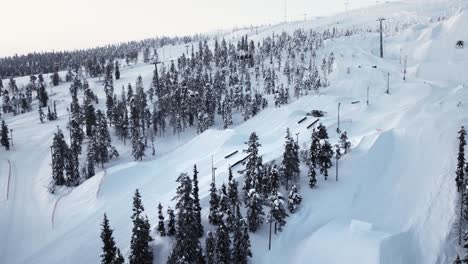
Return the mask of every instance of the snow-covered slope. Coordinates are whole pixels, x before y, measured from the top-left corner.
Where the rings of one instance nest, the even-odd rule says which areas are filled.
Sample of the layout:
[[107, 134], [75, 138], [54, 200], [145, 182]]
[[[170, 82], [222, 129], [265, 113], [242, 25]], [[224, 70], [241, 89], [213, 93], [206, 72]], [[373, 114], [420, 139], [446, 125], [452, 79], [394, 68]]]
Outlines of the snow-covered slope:
[[[387, 4], [308, 22], [299, 22], [258, 29], [258, 34], [250, 31], [235, 32], [225, 38], [238, 38], [245, 33], [257, 41], [275, 32], [292, 31], [296, 28], [325, 28], [331, 26], [375, 28], [377, 18], [382, 16], [408, 25], [398, 33], [388, 28], [385, 40], [386, 59], [378, 59], [378, 34], [365, 33], [326, 42], [325, 50], [335, 52], [337, 67], [330, 79], [331, 85], [320, 95], [309, 95], [281, 108], [270, 107], [246, 122], [227, 130], [211, 129], [199, 135], [189, 131], [180, 138], [170, 136], [156, 139], [158, 158], [135, 163], [126, 155], [108, 165], [107, 169], [65, 195], [55, 196], [47, 192], [50, 175], [50, 143], [57, 124], [64, 128], [67, 120], [68, 84], [53, 88], [53, 99], [58, 101], [58, 112], [62, 114], [58, 122], [39, 124], [36, 112], [5, 118], [14, 132], [14, 151], [0, 152], [0, 263], [98, 263], [100, 251], [99, 227], [104, 211], [108, 216], [118, 245], [126, 254], [129, 250], [131, 227], [131, 201], [135, 188], [139, 189], [152, 226], [156, 224], [156, 207], [159, 202], [170, 206], [176, 185], [175, 179], [181, 172], [190, 172], [195, 162], [200, 171], [200, 191], [203, 207], [207, 209], [212, 157], [217, 168], [217, 182], [226, 181], [228, 166], [241, 158], [243, 153], [224, 160], [225, 155], [235, 150], [242, 150], [250, 133], [254, 131], [259, 135], [264, 162], [274, 160], [282, 155], [285, 131], [288, 126], [293, 134], [298, 133], [301, 147], [310, 144], [310, 131], [306, 128], [309, 123], [296, 124], [308, 111], [319, 108], [329, 113], [320, 121], [328, 127], [332, 143], [336, 142], [337, 104], [341, 102], [342, 128], [347, 130], [353, 144], [352, 152], [340, 161], [340, 181], [324, 181], [320, 178], [317, 189], [306, 188], [306, 168], [302, 170], [304, 184], [301, 190], [304, 200], [298, 213], [290, 215], [285, 230], [273, 237], [272, 250], [268, 252], [267, 227], [251, 236], [254, 249], [253, 263], [379, 263], [387, 264], [412, 263], [449, 263], [453, 253], [450, 249], [450, 234], [455, 218], [456, 193], [453, 182], [456, 147], [456, 130], [467, 123], [468, 91], [467, 83], [468, 49], [455, 49], [456, 40], [467, 40], [468, 10], [466, 1], [407, 1]], [[116, 89], [142, 75], [145, 84], [151, 80], [153, 66], [142, 64], [122, 69], [122, 79], [115, 83]], [[157, 237], [154, 246], [157, 263], [164, 263], [171, 245]], [[408, 79], [404, 83], [399, 54], [408, 55]], [[184, 46], [170, 48], [174, 58], [186, 50]], [[390, 73], [390, 95], [386, 95], [386, 72]], [[366, 88], [370, 86], [370, 105], [366, 106]], [[100, 91], [100, 81], [92, 79], [90, 84]], [[444, 21], [436, 22], [439, 16], [448, 16]], [[129, 151], [122, 146], [119, 151]]]

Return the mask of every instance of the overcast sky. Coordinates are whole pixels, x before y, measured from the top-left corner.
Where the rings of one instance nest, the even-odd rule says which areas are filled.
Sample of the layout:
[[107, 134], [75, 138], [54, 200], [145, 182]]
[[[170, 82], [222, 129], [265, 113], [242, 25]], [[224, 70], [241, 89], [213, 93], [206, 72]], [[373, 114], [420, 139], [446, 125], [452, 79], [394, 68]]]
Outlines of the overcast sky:
[[[265, 24], [284, 20], [284, 12], [285, 0], [1, 0], [0, 7], [0, 56], [6, 56], [34, 51], [45, 51], [83, 48], [129, 40], [137, 40], [158, 35], [176, 35], [197, 33], [248, 25]], [[323, 16], [345, 11], [345, 0], [287, 0], [287, 15], [289, 20], [303, 19], [304, 12], [310, 16]], [[375, 3], [375, 0], [349, 0], [351, 9]]]

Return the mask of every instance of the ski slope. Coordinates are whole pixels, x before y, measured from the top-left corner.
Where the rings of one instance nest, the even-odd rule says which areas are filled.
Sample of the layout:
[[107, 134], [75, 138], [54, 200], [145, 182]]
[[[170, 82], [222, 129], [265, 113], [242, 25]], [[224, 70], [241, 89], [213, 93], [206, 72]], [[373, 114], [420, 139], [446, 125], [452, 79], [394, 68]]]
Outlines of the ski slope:
[[[47, 190], [51, 175], [50, 145], [58, 124], [64, 131], [68, 118], [66, 108], [70, 101], [67, 84], [52, 88], [52, 99], [57, 101], [59, 121], [39, 124], [37, 111], [5, 119], [14, 132], [14, 150], [0, 153], [0, 263], [98, 263], [101, 249], [100, 226], [104, 212], [108, 214], [117, 244], [124, 254], [128, 254], [132, 224], [130, 219], [133, 192], [138, 188], [152, 227], [157, 223], [156, 205], [160, 203], [174, 207], [172, 199], [177, 185], [175, 181], [180, 172], [192, 172], [193, 165], [197, 164], [204, 219], [207, 219], [212, 157], [216, 169], [216, 181], [218, 186], [227, 180], [228, 166], [243, 157], [244, 144], [253, 130], [259, 135], [264, 163], [282, 157], [285, 130], [289, 127], [293, 135], [297, 133], [301, 148], [307, 148], [310, 143], [311, 130], [306, 128], [314, 119], [310, 117], [301, 124], [296, 123], [311, 109], [320, 109], [329, 113], [320, 120], [328, 129], [331, 143], [337, 143], [337, 104], [341, 103], [341, 128], [347, 131], [353, 145], [352, 152], [341, 159], [339, 164], [340, 180], [336, 183], [333, 166], [328, 182], [318, 175], [318, 188], [307, 188], [306, 166], [301, 168], [301, 194], [304, 198], [300, 210], [289, 217], [283, 231], [273, 237], [272, 250], [268, 251], [268, 229], [266, 224], [258, 233], [251, 234], [253, 249], [252, 263], [361, 263], [366, 264], [451, 263], [454, 256], [452, 227], [456, 219], [456, 193], [454, 179], [457, 143], [456, 133], [461, 125], [467, 125], [468, 89], [468, 49], [454, 49], [456, 40], [468, 40], [468, 2], [461, 1], [405, 1], [386, 4], [307, 22], [297, 22], [261, 28], [257, 32], [241, 31], [226, 35], [226, 39], [236, 39], [246, 34], [255, 41], [282, 31], [291, 32], [300, 27], [322, 29], [332, 26], [375, 28], [377, 18], [385, 15], [390, 21], [408, 23], [407, 28], [398, 32], [389, 30], [385, 37], [385, 60], [378, 57], [378, 33], [367, 33], [326, 41], [324, 49], [335, 52], [336, 68], [330, 78], [331, 86], [322, 90], [320, 95], [308, 95], [280, 108], [269, 107], [256, 116], [227, 130], [215, 127], [199, 135], [190, 130], [178, 137], [169, 135], [155, 140], [157, 156], [138, 163], [132, 160], [129, 147], [114, 141], [122, 156], [108, 164], [92, 178], [76, 188], [59, 190], [57, 195], [50, 195]], [[121, 68], [122, 78], [114, 83], [117, 94], [122, 85], [134, 82], [138, 75], [142, 75], [144, 84], [148, 84], [152, 77], [153, 65], [139, 64]], [[171, 248], [170, 239], [162, 239], [153, 234], [156, 263], [164, 263]], [[408, 77], [404, 83], [399, 54], [408, 55]], [[103, 103], [104, 93], [100, 80], [90, 79], [90, 83]], [[174, 59], [185, 50], [185, 46], [174, 46], [170, 53]], [[390, 95], [386, 94], [386, 74], [390, 72]], [[227, 160], [223, 158], [236, 149], [240, 152]], [[368, 85], [370, 106], [366, 106], [366, 92]], [[447, 16], [445, 20], [437, 22], [438, 16]], [[26, 78], [19, 78], [18, 83], [27, 83]]]

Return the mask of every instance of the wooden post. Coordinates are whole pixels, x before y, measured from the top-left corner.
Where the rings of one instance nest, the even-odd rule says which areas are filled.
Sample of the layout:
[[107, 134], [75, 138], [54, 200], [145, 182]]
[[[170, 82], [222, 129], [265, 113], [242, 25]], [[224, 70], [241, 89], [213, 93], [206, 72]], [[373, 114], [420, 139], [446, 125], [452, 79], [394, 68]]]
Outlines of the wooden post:
[[367, 90], [367, 96], [366, 103], [368, 107], [369, 104], [369, 91], [370, 87], [368, 85]]
[[390, 75], [389, 71], [387, 74], [387, 89], [386, 93], [389, 94], [390, 84], [390, 79], [389, 81]]

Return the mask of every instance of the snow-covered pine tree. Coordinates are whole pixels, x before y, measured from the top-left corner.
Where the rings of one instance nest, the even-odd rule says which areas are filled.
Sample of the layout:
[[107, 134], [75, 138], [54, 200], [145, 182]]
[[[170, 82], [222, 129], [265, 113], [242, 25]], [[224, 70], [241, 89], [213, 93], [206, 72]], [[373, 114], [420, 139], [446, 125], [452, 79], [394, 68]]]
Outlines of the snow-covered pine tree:
[[159, 218], [158, 224], [157, 231], [160, 235], [161, 237], [166, 236], [166, 231], [164, 221], [165, 220], [164, 216], [162, 212], [163, 207], [162, 206], [160, 202], [158, 205], [158, 220]]
[[232, 260], [232, 263], [241, 264], [245, 264], [249, 263], [249, 260], [252, 256], [250, 239], [247, 225], [244, 219], [239, 219], [239, 224], [237, 225], [233, 235], [233, 244], [231, 256]]
[[231, 243], [229, 235], [229, 232], [226, 226], [223, 221], [221, 221], [216, 230], [216, 242], [215, 255], [216, 263], [219, 264], [230, 264], [231, 262], [231, 250], [230, 245]]
[[201, 222], [201, 211], [202, 209], [200, 203], [199, 195], [198, 178], [198, 173], [196, 165], [194, 165], [193, 174], [193, 179], [192, 184], [193, 182], [193, 210], [196, 223], [195, 222], [196, 229], [197, 227], [196, 234], [197, 232], [199, 238], [202, 237], [204, 232], [202, 223]]
[[8, 136], [9, 132], [8, 127], [5, 122], [6, 121], [2, 120], [1, 130], [0, 141], [1, 145], [7, 150], [11, 149], [10, 148], [10, 140]]
[[344, 148], [344, 154], [346, 154], [348, 153], [351, 146], [351, 142], [349, 142], [346, 131], [343, 131], [341, 135], [340, 136], [340, 145], [343, 150]]
[[457, 160], [456, 178], [455, 179], [457, 186], [458, 191], [464, 191], [462, 187], [464, 182], [464, 174], [465, 158], [465, 154], [466, 138], [465, 140], [466, 132], [464, 126], [462, 126], [458, 133], [459, 135], [458, 140], [459, 138], [459, 148]]
[[321, 122], [317, 128], [317, 137], [320, 139], [318, 140], [327, 139], [329, 138], [328, 135], [326, 127], [325, 127]]
[[99, 109], [96, 114], [96, 124], [97, 122], [96, 129], [94, 135], [96, 139], [96, 144], [95, 155], [100, 158], [96, 159], [101, 162], [101, 166], [103, 167], [103, 164], [107, 162], [111, 159], [120, 156], [118, 152], [111, 144], [111, 139], [107, 124], [107, 119], [105, 115]]
[[94, 135], [92, 135], [92, 130], [95, 125], [96, 127], [96, 114], [95, 109], [92, 103], [93, 101], [92, 92], [89, 88], [85, 90], [83, 102], [84, 114], [84, 119], [86, 135], [89, 139], [90, 138]]
[[298, 152], [297, 145], [293, 138], [292, 138], [288, 127], [287, 129], [287, 134], [285, 138], [286, 140], [285, 145], [285, 149], [283, 155], [283, 159], [282, 163], [283, 169], [283, 178], [282, 180], [285, 185], [287, 191], [289, 188], [289, 183], [291, 179], [296, 179], [296, 175], [300, 173], [299, 168], [300, 162]]
[[70, 119], [69, 126], [71, 141], [70, 145], [73, 155], [77, 157], [81, 152], [81, 145], [84, 139], [84, 134], [82, 128], [82, 113], [81, 108], [78, 102], [77, 89], [79, 88], [74, 85], [70, 88], [72, 96], [72, 102], [70, 106]]
[[216, 259], [216, 242], [212, 231], [208, 231], [208, 232], [205, 243], [205, 248], [206, 264], [217, 264]]
[[53, 142], [51, 148], [52, 146], [52, 173], [53, 181], [54, 185], [60, 186], [65, 184], [65, 178], [64, 173], [66, 160], [68, 159], [69, 154], [70, 150], [67, 144], [64, 139], [64, 135], [60, 129], [58, 129], [57, 133], [54, 134]]
[[331, 168], [332, 164], [331, 159], [333, 156], [333, 150], [331, 145], [326, 139], [322, 139], [320, 142], [320, 150], [318, 158], [320, 167], [320, 171], [323, 176], [324, 174], [324, 179], [327, 180], [328, 176], [328, 169]]
[[174, 199], [177, 200], [176, 206], [177, 212], [177, 220], [176, 241], [172, 251], [168, 259], [168, 264], [183, 263], [199, 263], [204, 261], [201, 245], [198, 238], [198, 234], [196, 232], [196, 223], [193, 210], [192, 185], [190, 177], [185, 173], [181, 173], [177, 180], [179, 183]]
[[296, 185], [293, 185], [289, 194], [288, 199], [288, 206], [289, 210], [291, 213], [295, 213], [297, 211], [297, 207], [299, 206], [302, 201], [302, 197], [298, 192]]
[[238, 185], [237, 181], [233, 178], [232, 170], [230, 166], [229, 167], [228, 186], [228, 197], [231, 211], [234, 211], [236, 206], [239, 202], [238, 193]]
[[280, 174], [278, 170], [277, 165], [273, 163], [274, 164], [269, 164], [266, 168], [265, 172], [266, 176], [266, 185], [262, 193], [264, 197], [268, 197], [268, 195], [278, 190], [280, 181]]
[[87, 162], [87, 174], [86, 176], [88, 179], [94, 176], [95, 174], [95, 160], [96, 152], [95, 147], [96, 145], [95, 140], [92, 139], [89, 143], [87, 149], [86, 164]]
[[247, 208], [247, 221], [249, 229], [249, 231], [254, 232], [256, 232], [261, 226], [264, 221], [264, 215], [261, 198], [259, 194], [257, 193], [255, 189], [250, 189], [246, 206]]
[[259, 150], [258, 148], [262, 145], [258, 141], [259, 139], [255, 132], [252, 132], [247, 143], [246, 141], [247, 149], [243, 151], [247, 154], [248, 158], [247, 159], [245, 170], [245, 180], [243, 188], [245, 194], [245, 198], [248, 199], [251, 189], [256, 188], [256, 184], [258, 181], [259, 174], [262, 173], [258, 170], [260, 169], [259, 158]]
[[216, 185], [215, 184], [213, 180], [210, 185], [210, 201], [209, 222], [214, 225], [219, 225], [221, 220], [221, 216], [219, 208], [219, 205], [220, 199], [217, 193]]
[[142, 160], [142, 159], [145, 155], [145, 149], [146, 147], [144, 143], [143, 137], [140, 132], [140, 115], [135, 98], [131, 98], [130, 103], [131, 104], [130, 111], [130, 123], [131, 129], [132, 149], [132, 153], [136, 161], [137, 160]]
[[223, 183], [219, 191], [219, 211], [221, 219], [224, 219], [228, 212], [230, 207], [230, 203], [229, 198], [227, 191], [226, 185]]
[[129, 264], [153, 264], [153, 251], [150, 242], [153, 240], [150, 234], [150, 225], [147, 217], [142, 216], [144, 209], [138, 189], [137, 189], [134, 196], [133, 201], [133, 212], [132, 217], [133, 225], [132, 234], [130, 246]]
[[316, 171], [314, 167], [313, 166], [309, 166], [309, 170], [308, 175], [309, 181], [308, 183], [310, 188], [314, 188], [315, 187], [317, 183], [316, 176]]
[[168, 222], [167, 235], [170, 236], [174, 236], [176, 233], [176, 222], [175, 217], [174, 210], [169, 207], [168, 206], [167, 213], [169, 218]]
[[311, 145], [309, 152], [310, 157], [310, 161], [309, 166], [314, 169], [318, 167], [319, 163], [318, 156], [319, 158], [320, 146], [320, 140], [318, 136], [318, 132], [314, 128], [312, 132]]
[[269, 197], [270, 215], [268, 221], [274, 221], [275, 223], [275, 230], [282, 231], [282, 227], [286, 224], [285, 218], [288, 217], [284, 204], [284, 198], [281, 193], [277, 192], [275, 192]]

